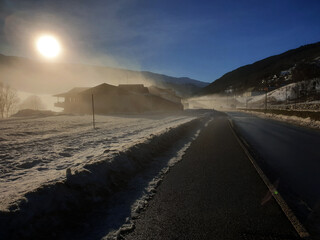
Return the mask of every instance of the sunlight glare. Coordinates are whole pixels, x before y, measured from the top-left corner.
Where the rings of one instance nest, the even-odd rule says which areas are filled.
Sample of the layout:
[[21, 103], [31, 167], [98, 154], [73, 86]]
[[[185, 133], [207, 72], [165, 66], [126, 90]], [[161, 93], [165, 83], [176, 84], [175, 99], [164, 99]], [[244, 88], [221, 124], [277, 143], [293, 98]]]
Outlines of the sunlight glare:
[[48, 35], [44, 35], [46, 36], [42, 36], [37, 40], [36, 45], [37, 45], [37, 49], [44, 57], [49, 58], [53, 58], [57, 57], [60, 53], [61, 52], [61, 48], [60, 44], [56, 38], [52, 36]]

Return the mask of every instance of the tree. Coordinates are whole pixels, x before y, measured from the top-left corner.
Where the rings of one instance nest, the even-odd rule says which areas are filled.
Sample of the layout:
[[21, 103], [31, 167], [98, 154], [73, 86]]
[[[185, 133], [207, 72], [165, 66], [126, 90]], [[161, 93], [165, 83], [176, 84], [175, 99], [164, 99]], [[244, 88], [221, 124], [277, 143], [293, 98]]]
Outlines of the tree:
[[8, 86], [6, 88], [6, 103], [5, 107], [6, 117], [9, 117], [12, 113], [17, 105], [18, 102], [20, 101], [17, 95], [17, 94], [16, 90], [12, 89]]
[[22, 109], [27, 109], [38, 110], [45, 109], [45, 106], [40, 97], [36, 95], [33, 95], [28, 97], [21, 103], [19, 108]]
[[19, 98], [17, 97], [17, 93], [15, 89], [13, 89], [8, 85], [4, 85], [1, 81], [0, 83], [0, 114], [1, 118], [8, 117], [11, 115], [12, 111], [16, 106], [19, 101]]
[[4, 118], [5, 104], [5, 88], [3, 83], [1, 81], [0, 83], [0, 114], [1, 118]]

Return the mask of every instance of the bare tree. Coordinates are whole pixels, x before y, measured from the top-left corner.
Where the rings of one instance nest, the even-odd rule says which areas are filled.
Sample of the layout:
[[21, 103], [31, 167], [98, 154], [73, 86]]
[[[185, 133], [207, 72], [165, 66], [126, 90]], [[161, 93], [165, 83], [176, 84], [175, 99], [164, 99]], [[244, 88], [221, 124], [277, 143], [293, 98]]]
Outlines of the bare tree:
[[21, 103], [19, 108], [22, 109], [27, 109], [38, 110], [45, 109], [45, 106], [40, 97], [36, 95], [33, 95], [28, 97]]
[[17, 97], [17, 93], [15, 89], [13, 89], [8, 85], [4, 85], [1, 81], [0, 83], [0, 114], [1, 118], [8, 117], [11, 115], [12, 111], [16, 106], [19, 101], [19, 98]]
[[1, 81], [0, 83], [0, 114], [1, 118], [4, 118], [5, 108], [5, 87], [3, 83]]
[[10, 88], [8, 85], [6, 88], [6, 103], [5, 107], [6, 117], [9, 117], [13, 112], [19, 101], [20, 101], [17, 95], [17, 91], [14, 89], [10, 89]]

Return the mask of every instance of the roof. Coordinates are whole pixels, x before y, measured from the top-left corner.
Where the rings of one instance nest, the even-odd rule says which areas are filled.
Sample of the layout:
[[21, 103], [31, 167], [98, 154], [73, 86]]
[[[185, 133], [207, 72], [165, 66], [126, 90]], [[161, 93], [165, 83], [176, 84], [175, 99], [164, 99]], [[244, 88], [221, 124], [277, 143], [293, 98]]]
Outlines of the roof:
[[150, 94], [161, 97], [162, 98], [170, 101], [176, 103], [181, 103], [181, 98], [175, 94], [175, 92], [171, 89], [165, 89], [154, 86], [150, 86], [149, 89]]
[[121, 89], [125, 89], [124, 90], [136, 93], [143, 93], [141, 94], [149, 93], [149, 91], [147, 87], [146, 87], [142, 84], [120, 84], [117, 86]]
[[151, 93], [166, 94], [168, 94], [176, 96], [176, 95], [175, 91], [169, 88], [160, 88], [156, 86], [151, 86], [148, 88]]
[[102, 84], [101, 84], [92, 88], [90, 88], [80, 93], [81, 95], [94, 94], [104, 94], [106, 93], [111, 94], [116, 93], [118, 94], [124, 93], [128, 92], [124, 90], [119, 88], [119, 87], [104, 83]]
[[134, 93], [143, 94], [149, 93], [149, 90], [142, 84], [125, 84], [117, 86], [112, 85], [104, 83], [97, 86], [90, 88], [79, 88], [79, 87], [71, 89], [71, 90], [65, 93], [57, 94], [53, 96], [58, 97], [72, 97], [76, 95], [85, 95], [98, 94], [96, 95], [103, 94], [130, 94]]
[[57, 97], [62, 97], [71, 96], [77, 94], [86, 90], [90, 88], [86, 87], [76, 87], [65, 93], [63, 93], [57, 94], [52, 96]]

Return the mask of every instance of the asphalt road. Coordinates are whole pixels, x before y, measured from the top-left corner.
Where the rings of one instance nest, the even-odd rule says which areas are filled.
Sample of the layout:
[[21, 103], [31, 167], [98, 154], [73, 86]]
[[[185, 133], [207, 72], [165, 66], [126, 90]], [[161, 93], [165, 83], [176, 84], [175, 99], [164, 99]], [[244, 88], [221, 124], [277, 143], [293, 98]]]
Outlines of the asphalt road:
[[298, 239], [298, 235], [273, 198], [268, 198], [269, 193], [267, 188], [240, 146], [230, 127], [226, 114], [215, 112], [213, 121], [204, 129], [186, 152], [181, 162], [174, 166], [165, 178], [145, 211], [141, 213], [140, 218], [134, 221], [136, 229], [125, 237], [125, 239], [215, 239], [223, 240], [234, 239], [277, 239], [281, 240], [288, 239]]
[[320, 131], [292, 125], [268, 119], [259, 118], [249, 114], [234, 112], [230, 112], [229, 115], [233, 121], [239, 134], [243, 137], [248, 144], [259, 165], [271, 181], [275, 184], [286, 201], [303, 223], [312, 231], [320, 233], [320, 167]]

